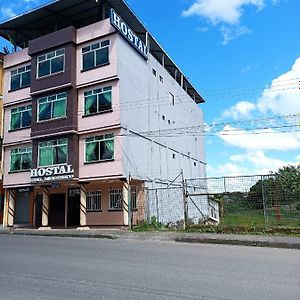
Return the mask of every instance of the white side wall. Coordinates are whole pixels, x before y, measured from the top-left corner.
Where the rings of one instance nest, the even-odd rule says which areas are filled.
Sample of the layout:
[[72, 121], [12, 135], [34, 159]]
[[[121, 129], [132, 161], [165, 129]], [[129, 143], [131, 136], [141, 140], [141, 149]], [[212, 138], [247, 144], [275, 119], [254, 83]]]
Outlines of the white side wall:
[[[199, 107], [161, 65], [151, 55], [148, 62], [134, 50], [120, 35], [118, 41], [118, 73], [120, 80], [120, 95], [121, 125], [128, 129], [123, 131], [125, 136], [124, 147], [125, 156], [124, 161], [124, 168], [125, 174], [131, 174], [134, 178], [168, 180], [173, 180], [183, 169], [185, 178], [205, 177], [205, 165], [200, 162], [205, 162], [204, 145], [204, 140], [201, 134], [203, 127], [203, 114]], [[170, 92], [175, 96], [175, 106], [171, 103]], [[152, 69], [156, 70], [156, 76], [153, 75]], [[194, 127], [187, 130], [186, 127]], [[159, 79], [161, 75], [163, 82]], [[136, 135], [131, 132], [140, 133]]]

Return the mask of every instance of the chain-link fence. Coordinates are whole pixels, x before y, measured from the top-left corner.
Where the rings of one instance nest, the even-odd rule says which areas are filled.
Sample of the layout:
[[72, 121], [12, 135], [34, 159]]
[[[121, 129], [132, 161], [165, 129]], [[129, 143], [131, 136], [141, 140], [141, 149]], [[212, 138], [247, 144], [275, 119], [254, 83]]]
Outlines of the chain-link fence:
[[135, 224], [143, 222], [150, 223], [156, 222], [173, 227], [182, 227], [186, 224], [216, 224], [238, 226], [259, 226], [272, 227], [277, 226], [300, 227], [300, 183], [289, 180], [281, 181], [274, 175], [268, 175], [264, 176], [247, 176], [189, 179], [184, 181], [184, 187], [181, 182], [164, 188], [144, 188], [137, 191], [136, 210], [133, 214], [135, 218]]
[[292, 180], [281, 180], [275, 175], [267, 175], [265, 176], [251, 176], [229, 177], [198, 179], [191, 179], [187, 181], [191, 186], [196, 185], [202, 187], [203, 193], [207, 195], [209, 202], [218, 203], [219, 209], [220, 224], [227, 225], [256, 226], [283, 226], [300, 227], [300, 182]]

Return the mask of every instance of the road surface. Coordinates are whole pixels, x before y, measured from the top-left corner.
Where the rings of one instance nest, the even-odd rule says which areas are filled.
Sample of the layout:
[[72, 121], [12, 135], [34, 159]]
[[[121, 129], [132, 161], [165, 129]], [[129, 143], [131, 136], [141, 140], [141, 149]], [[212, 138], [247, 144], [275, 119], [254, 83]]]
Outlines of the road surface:
[[161, 300], [168, 299], [300, 299], [300, 250], [294, 250], [215, 245], [191, 244], [181, 244], [173, 242], [157, 242], [129, 240], [114, 240], [62, 238], [0, 235], [0, 300], [11, 299], [107, 299], [157, 299]]

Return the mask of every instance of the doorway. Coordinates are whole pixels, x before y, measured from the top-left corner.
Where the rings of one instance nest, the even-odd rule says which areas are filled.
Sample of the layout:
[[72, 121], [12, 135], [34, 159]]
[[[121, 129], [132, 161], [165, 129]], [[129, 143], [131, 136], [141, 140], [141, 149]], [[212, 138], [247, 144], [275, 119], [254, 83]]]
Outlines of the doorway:
[[69, 189], [68, 190], [68, 226], [72, 227], [76, 227], [80, 226], [80, 188], [71, 188]]
[[65, 194], [53, 194], [51, 195], [50, 196], [49, 215], [49, 226], [54, 227], [65, 227]]
[[16, 194], [15, 211], [15, 219], [14, 223], [17, 225], [29, 225], [30, 223], [30, 200], [29, 193], [25, 192], [24, 194], [23, 192], [21, 193], [17, 192]]

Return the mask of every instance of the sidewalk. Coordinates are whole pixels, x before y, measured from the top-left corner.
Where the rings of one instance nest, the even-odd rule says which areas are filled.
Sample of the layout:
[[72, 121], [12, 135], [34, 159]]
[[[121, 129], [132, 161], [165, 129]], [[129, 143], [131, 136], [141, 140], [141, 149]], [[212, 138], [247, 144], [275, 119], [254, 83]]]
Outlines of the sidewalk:
[[0, 227], [0, 234], [24, 235], [62, 237], [85, 238], [92, 238], [116, 240], [116, 239], [127, 240], [153, 241], [168, 241], [188, 243], [220, 244], [265, 247], [296, 249], [300, 249], [300, 237], [274, 236], [248, 235], [230, 234], [193, 233], [177, 232], [166, 232], [162, 231], [156, 232], [134, 232], [125, 230], [107, 229], [92, 229], [88, 230], [64, 229], [41, 230], [33, 229], [9, 229]]

